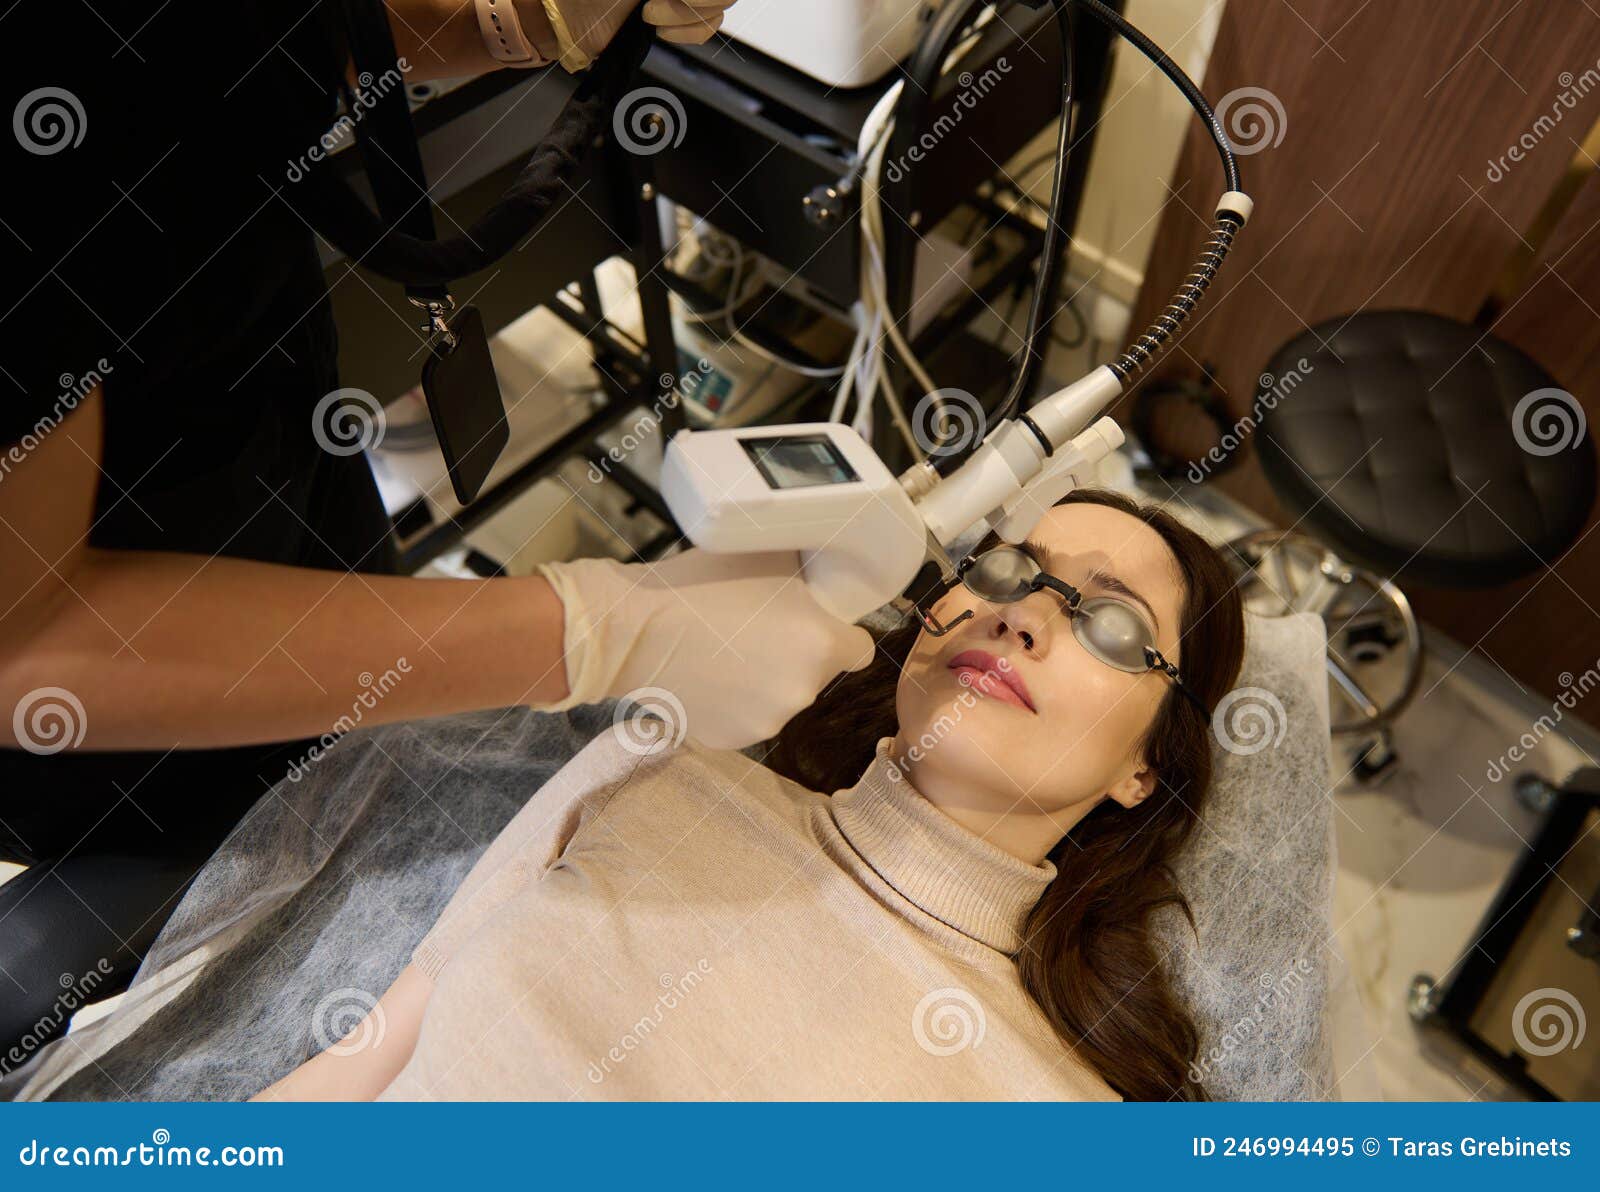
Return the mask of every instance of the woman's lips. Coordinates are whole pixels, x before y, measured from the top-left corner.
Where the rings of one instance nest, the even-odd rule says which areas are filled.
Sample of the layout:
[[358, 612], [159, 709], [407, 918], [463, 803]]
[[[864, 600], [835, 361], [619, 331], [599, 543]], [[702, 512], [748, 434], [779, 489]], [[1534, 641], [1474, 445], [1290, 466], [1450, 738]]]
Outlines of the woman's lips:
[[1022, 708], [1036, 714], [1036, 709], [1024, 681], [1013, 664], [986, 651], [974, 649], [960, 652], [947, 665], [965, 685], [976, 688], [981, 693]]

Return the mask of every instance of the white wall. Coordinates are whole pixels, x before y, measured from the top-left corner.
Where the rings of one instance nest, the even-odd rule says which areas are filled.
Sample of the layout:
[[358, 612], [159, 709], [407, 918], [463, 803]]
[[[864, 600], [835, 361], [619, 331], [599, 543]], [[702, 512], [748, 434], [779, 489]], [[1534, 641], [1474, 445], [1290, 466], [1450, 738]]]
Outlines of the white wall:
[[[1114, 67], [1092, 160], [1071, 263], [1071, 272], [1109, 295], [1131, 304], [1137, 295], [1183, 138], [1196, 116], [1179, 91], [1137, 50], [1118, 39], [1114, 51]], [[1196, 82], [1202, 82], [1226, 0], [1128, 0], [1126, 18], [1162, 47]], [[1026, 178], [1036, 198], [1047, 201], [1051, 172], [1047, 165]], [[1021, 165], [1053, 147], [1053, 129], [1025, 149], [1015, 161]]]

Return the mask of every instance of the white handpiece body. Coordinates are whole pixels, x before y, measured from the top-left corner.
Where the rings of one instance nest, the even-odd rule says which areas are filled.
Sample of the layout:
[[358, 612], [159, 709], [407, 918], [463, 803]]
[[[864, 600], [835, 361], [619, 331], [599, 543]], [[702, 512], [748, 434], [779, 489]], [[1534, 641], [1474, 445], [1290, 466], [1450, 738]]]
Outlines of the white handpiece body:
[[1125, 441], [1125, 434], [1113, 418], [1104, 417], [1049, 456], [1046, 468], [1014, 497], [1005, 503], [997, 516], [991, 518], [993, 529], [1003, 541], [1016, 545], [1024, 541], [1047, 511], [1074, 489], [1082, 486], [1090, 480], [1099, 461], [1119, 449]]
[[679, 433], [670, 443], [663, 462], [661, 492], [682, 529], [696, 546], [712, 552], [740, 553], [767, 550], [794, 550], [802, 553], [803, 575], [815, 599], [831, 614], [853, 623], [902, 594], [927, 558], [927, 534], [916, 508], [902, 486], [854, 430], [838, 423], [812, 423], [775, 427], [759, 427]]
[[[857, 431], [833, 422], [678, 433], [668, 446], [662, 467], [661, 493], [679, 525], [696, 547], [723, 554], [788, 549], [801, 552], [804, 578], [819, 604], [832, 614], [852, 623], [902, 595], [931, 553], [936, 558], [976, 525], [992, 524], [1006, 541], [1020, 542], [1053, 503], [1080, 482], [1079, 474], [1123, 443], [1122, 431], [1109, 417], [1083, 429], [1121, 390], [1115, 374], [1102, 367], [1028, 410], [1036, 431], [1009, 419], [994, 428], [969, 460], [914, 501]], [[1047, 455], [1042, 437], [1062, 446]]]

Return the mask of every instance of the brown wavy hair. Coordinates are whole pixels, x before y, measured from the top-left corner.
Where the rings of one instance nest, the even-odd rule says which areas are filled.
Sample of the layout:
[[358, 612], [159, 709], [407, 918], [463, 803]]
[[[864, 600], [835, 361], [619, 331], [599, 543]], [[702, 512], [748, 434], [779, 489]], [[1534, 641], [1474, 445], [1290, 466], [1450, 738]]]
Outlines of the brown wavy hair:
[[[1163, 907], [1176, 907], [1194, 925], [1171, 865], [1203, 813], [1212, 770], [1210, 721], [1171, 685], [1139, 747], [1158, 780], [1153, 793], [1132, 811], [1107, 798], [1080, 821], [1049, 854], [1059, 873], [1029, 915], [1016, 963], [1025, 990], [1065, 1044], [1128, 1100], [1205, 1099], [1204, 1089], [1190, 1075], [1200, 1044], [1197, 1027], [1172, 986], [1153, 932], [1153, 917]], [[879, 637], [875, 660], [863, 670], [843, 675], [770, 743], [764, 764], [813, 790], [832, 791], [852, 786], [873, 759], [877, 740], [897, 733], [896, 682], [920, 631], [914, 622]], [[1076, 490], [1060, 503], [1105, 505], [1139, 519], [1164, 539], [1184, 580], [1180, 662], [1185, 681], [1211, 709], [1236, 683], [1244, 651], [1243, 609], [1230, 568], [1210, 544], [1163, 510], [1104, 490]]]

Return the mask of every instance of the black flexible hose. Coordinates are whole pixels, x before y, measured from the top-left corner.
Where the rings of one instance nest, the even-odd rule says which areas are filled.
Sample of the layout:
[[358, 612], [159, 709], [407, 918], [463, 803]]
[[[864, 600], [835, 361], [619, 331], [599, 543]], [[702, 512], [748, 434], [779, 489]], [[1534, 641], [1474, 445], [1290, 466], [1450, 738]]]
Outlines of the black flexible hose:
[[596, 140], [607, 131], [618, 99], [637, 73], [653, 41], [653, 30], [644, 20], [641, 5], [585, 77], [507, 191], [461, 235], [442, 240], [422, 239], [388, 224], [341, 179], [326, 160], [307, 174], [297, 191], [303, 216], [319, 233], [354, 262], [407, 287], [441, 286], [492, 266], [532, 233], [565, 193], [567, 183], [594, 148]]
[[1092, 15], [1133, 45], [1166, 75], [1179, 89], [1206, 125], [1219, 152], [1228, 191], [1242, 191], [1236, 158], [1222, 126], [1201, 90], [1177, 64], [1154, 42], [1117, 12], [1098, 0], [1069, 0], [1083, 6]]
[[[887, 159], [903, 161], [925, 129], [930, 103], [952, 47], [991, 0], [948, 0], [929, 22], [905, 68], [906, 78], [893, 113]], [[885, 221], [883, 248], [888, 295], [887, 318], [898, 319], [909, 309], [917, 238], [907, 221], [912, 204], [912, 171], [906, 170], [886, 187], [880, 183], [884, 206], [900, 214], [898, 219]]]
[[[1162, 311], [1117, 359], [1106, 365], [1123, 384], [1147, 366], [1175, 335], [1199, 304], [1227, 256], [1244, 217], [1231, 211], [1219, 212], [1196, 263]], [[1220, 122], [1197, 85], [1160, 47], [1100, 0], [1070, 0], [1083, 5], [1095, 17], [1141, 51], [1180, 89], [1207, 127], [1219, 154], [1228, 192], [1243, 192], [1236, 157]]]
[[1050, 340], [1055, 317], [1045, 308], [1057, 292], [1056, 279], [1062, 266], [1063, 253], [1060, 214], [1064, 208], [1074, 125], [1073, 95], [1075, 70], [1075, 39], [1071, 11], [1072, 0], [1053, 0], [1061, 46], [1062, 62], [1062, 96], [1055, 170], [1037, 279], [1023, 342], [1024, 358], [1007, 396], [998, 409], [995, 421], [1014, 417], [1036, 384]]
[[[1055, 279], [1062, 264], [1060, 213], [1063, 207], [1072, 140], [1074, 54], [1075, 42], [1071, 10], [1076, 4], [1141, 52], [1177, 86], [1205, 125], [1217, 149], [1228, 191], [1243, 190], [1236, 157], [1218, 118], [1198, 86], [1156, 43], [1101, 0], [1027, 0], [1035, 8], [1049, 2], [1055, 12], [1062, 42], [1063, 99], [1054, 178], [1036, 287], [1024, 336], [1024, 360], [1008, 394], [996, 411], [995, 421], [1016, 417], [1038, 381], [1054, 318], [1046, 306], [1055, 290]], [[1130, 347], [1108, 366], [1123, 383], [1149, 363], [1188, 318], [1218, 272], [1242, 220], [1230, 214], [1219, 217], [1195, 265], [1171, 301]], [[941, 472], [960, 462], [947, 456], [941, 463]]]
[[[1055, 9], [1062, 45], [1062, 121], [1055, 155], [1057, 164], [1039, 271], [1028, 323], [1023, 338], [1023, 361], [995, 420], [1012, 416], [1036, 383], [1041, 371], [1053, 321], [1045, 310], [1061, 266], [1063, 231], [1056, 217], [1063, 207], [1070, 159], [1075, 40], [1069, 8], [1073, 0], [1027, 0], [1035, 7], [1047, 2]], [[991, 0], [951, 0], [936, 13], [906, 68], [907, 79], [894, 113], [889, 155], [900, 159], [922, 133], [933, 94], [952, 46]], [[889, 280], [889, 318], [894, 319], [908, 306], [915, 237], [903, 218], [886, 226], [884, 250], [886, 274]], [[908, 207], [911, 187], [909, 171], [895, 187], [886, 189], [885, 201], [897, 211]], [[942, 473], [956, 467], [966, 454], [958, 452], [937, 459], [934, 464]]]

